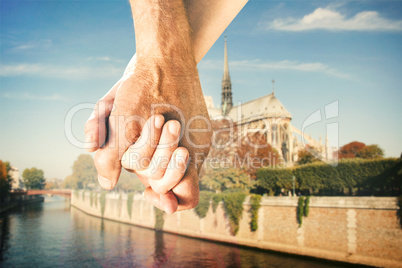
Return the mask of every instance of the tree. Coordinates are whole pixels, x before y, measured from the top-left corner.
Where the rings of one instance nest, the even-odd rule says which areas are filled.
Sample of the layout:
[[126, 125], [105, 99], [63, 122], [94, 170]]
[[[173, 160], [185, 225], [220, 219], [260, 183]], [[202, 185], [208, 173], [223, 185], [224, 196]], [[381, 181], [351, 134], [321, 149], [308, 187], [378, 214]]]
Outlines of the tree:
[[243, 137], [242, 136], [241, 145], [237, 150], [237, 154], [239, 157], [239, 159], [244, 159], [248, 158], [247, 165], [246, 167], [241, 167], [245, 169], [246, 173], [250, 175], [252, 179], [256, 179], [256, 171], [260, 168], [277, 165], [281, 163], [282, 161], [276, 149], [274, 148], [267, 142], [266, 135], [260, 132], [255, 132]]
[[46, 183], [43, 170], [38, 169], [34, 167], [30, 169], [26, 168], [23, 173], [23, 178], [25, 186], [29, 189], [43, 189]]
[[338, 157], [339, 159], [348, 158], [357, 158], [370, 159], [381, 158], [385, 155], [384, 154], [383, 150], [377, 145], [373, 144], [374, 145], [368, 145], [368, 146], [363, 143], [355, 141], [341, 147], [338, 152]]
[[369, 159], [382, 158], [384, 155], [384, 153], [382, 149], [377, 145], [373, 144], [373, 145], [366, 146], [359, 151], [357, 153], [356, 157], [367, 159]]
[[[310, 153], [307, 149], [304, 148], [298, 152], [298, 159], [297, 163], [300, 165], [311, 163], [318, 161], [319, 161], [319, 159]], [[309, 145], [306, 145], [310, 148], [314, 150], [316, 150], [315, 148]]]
[[55, 178], [54, 179], [50, 179], [49, 181], [49, 178], [46, 182], [45, 189], [60, 189], [63, 183], [63, 180]]
[[72, 174], [67, 177], [64, 182], [64, 187], [66, 188], [81, 189], [89, 187], [96, 185], [97, 179], [97, 172], [94, 164], [93, 159], [90, 155], [85, 154], [81, 154], [74, 163], [72, 169]]
[[218, 193], [227, 190], [246, 192], [248, 192], [256, 185], [256, 181], [251, 179], [249, 175], [247, 174], [245, 170], [233, 168], [227, 168], [225, 169], [207, 169], [204, 175], [201, 179], [201, 185], [205, 187], [210, 190], [212, 190]]
[[12, 179], [10, 175], [8, 174], [10, 169], [10, 165], [9, 162], [2, 162], [0, 159], [0, 205], [1, 207], [1, 203], [4, 202], [9, 195], [11, 190], [12, 184]]
[[116, 184], [115, 189], [119, 190], [128, 191], [132, 191], [141, 192], [145, 190], [145, 187], [136, 175], [127, 171], [124, 169], [122, 169], [117, 185]]
[[214, 132], [212, 145], [208, 156], [204, 164], [204, 169], [209, 168], [226, 168], [230, 167], [243, 169], [252, 179], [255, 179], [257, 170], [262, 167], [273, 166], [281, 164], [282, 160], [277, 150], [267, 143], [266, 134], [258, 131], [245, 133], [239, 125], [232, 126], [227, 120], [213, 120], [212, 125]]
[[359, 151], [360, 151], [366, 146], [365, 144], [360, 142], [354, 141], [343, 146], [339, 149], [338, 156], [339, 159], [348, 158], [356, 158]]

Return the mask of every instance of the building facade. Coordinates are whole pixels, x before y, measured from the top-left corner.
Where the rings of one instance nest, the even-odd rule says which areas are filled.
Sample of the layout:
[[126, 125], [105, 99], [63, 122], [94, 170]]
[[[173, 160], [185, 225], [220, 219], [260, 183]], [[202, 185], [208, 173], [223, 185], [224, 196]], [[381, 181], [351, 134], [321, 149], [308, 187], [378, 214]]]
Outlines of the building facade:
[[218, 120], [223, 119], [232, 121], [234, 125], [241, 129], [242, 136], [251, 131], [264, 133], [267, 141], [272, 147], [276, 149], [286, 163], [291, 165], [298, 160], [298, 152], [308, 145], [314, 148], [319, 154], [320, 159], [325, 160], [331, 160], [332, 153], [328, 145], [328, 139], [324, 145], [321, 140], [317, 141], [310, 136], [303, 133], [291, 124], [292, 116], [275, 95], [274, 81], [272, 81], [272, 93], [244, 103], [240, 102], [233, 106], [232, 93], [232, 85], [229, 72], [227, 41], [225, 35], [224, 60], [224, 66], [222, 82], [221, 107], [217, 109], [214, 105], [212, 97], [205, 95], [205, 99], [211, 120]]

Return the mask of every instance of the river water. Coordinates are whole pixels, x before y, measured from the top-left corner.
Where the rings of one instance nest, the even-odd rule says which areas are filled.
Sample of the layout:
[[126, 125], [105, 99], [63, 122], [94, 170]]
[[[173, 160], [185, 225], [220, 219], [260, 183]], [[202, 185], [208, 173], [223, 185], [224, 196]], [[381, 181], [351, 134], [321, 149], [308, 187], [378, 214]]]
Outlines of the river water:
[[190, 267], [343, 267], [337, 264], [299, 258], [291, 256], [194, 239], [159, 232], [121, 223], [105, 220], [90, 216], [69, 205], [69, 200], [59, 197], [47, 198], [44, 203], [32, 204], [18, 210], [4, 214], [0, 216], [0, 267], [181, 267], [185, 268]]

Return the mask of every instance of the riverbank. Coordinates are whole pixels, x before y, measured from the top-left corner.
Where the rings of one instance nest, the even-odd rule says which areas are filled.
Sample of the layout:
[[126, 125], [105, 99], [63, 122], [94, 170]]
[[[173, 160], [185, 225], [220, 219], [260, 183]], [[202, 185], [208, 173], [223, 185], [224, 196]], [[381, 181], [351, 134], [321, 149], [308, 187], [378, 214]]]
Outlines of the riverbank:
[[309, 259], [249, 248], [203, 240], [162, 232], [157, 232], [153, 230], [91, 216], [76, 208], [70, 206], [70, 200], [57, 196], [51, 197], [45, 196], [45, 202], [30, 205], [0, 215], [0, 267], [167, 267], [242, 267], [246, 268], [259, 267], [283, 267], [304, 268], [308, 267], [321, 268], [345, 268], [343, 263], [324, 262], [316, 259]]
[[351, 263], [387, 267], [402, 267], [402, 230], [397, 217], [397, 199], [385, 197], [311, 197], [308, 217], [304, 217], [301, 228], [297, 221], [297, 197], [264, 197], [261, 201], [261, 206], [258, 212], [258, 229], [254, 232], [250, 230], [250, 201], [248, 197], [243, 204], [243, 214], [239, 224], [239, 230], [236, 235], [232, 235], [229, 226], [229, 222], [221, 202], [215, 211], [210, 207], [205, 218], [200, 219], [193, 210], [184, 211], [171, 215], [155, 213], [153, 206], [146, 202], [140, 194], [132, 196], [115, 194], [97, 194], [83, 191], [71, 195], [71, 205], [91, 215], [117, 221], [154, 229], [156, 226], [166, 232], [204, 239], [253, 247], [299, 255]]
[[26, 196], [21, 196], [21, 198], [16, 200], [11, 201], [10, 204], [6, 205], [7, 206], [0, 207], [0, 214], [14, 209], [18, 207], [34, 203], [43, 202], [44, 202], [44, 197], [40, 196], [28, 196], [24, 195]]

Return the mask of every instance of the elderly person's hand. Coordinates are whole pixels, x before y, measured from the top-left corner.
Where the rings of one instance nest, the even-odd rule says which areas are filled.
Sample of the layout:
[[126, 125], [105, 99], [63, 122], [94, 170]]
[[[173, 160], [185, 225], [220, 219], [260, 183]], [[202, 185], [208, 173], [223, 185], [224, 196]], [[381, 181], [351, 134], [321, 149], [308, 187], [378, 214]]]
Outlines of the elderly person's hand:
[[[183, 130], [179, 145], [187, 149], [189, 153], [189, 166], [183, 178], [172, 190], [178, 201], [178, 210], [193, 208], [198, 202], [198, 170], [208, 153], [210, 145], [211, 131], [208, 114], [201, 89], [195, 62], [189, 27], [184, 6], [181, 0], [167, 1], [160, 1], [152, 5], [143, 0], [132, 0], [134, 21], [136, 30], [137, 52], [137, 61], [135, 72], [120, 83], [114, 102], [114, 107], [109, 118], [108, 131], [108, 136], [105, 146], [98, 150], [95, 155], [95, 165], [98, 171], [98, 178], [102, 186], [107, 189], [113, 188], [116, 184], [120, 174], [122, 157], [126, 150], [134, 143], [143, 141], [139, 138], [146, 120], [154, 114], [162, 114], [166, 121], [174, 119], [180, 122]], [[161, 194], [166, 194], [164, 187], [151, 190], [149, 187], [145, 194], [154, 204], [158, 203]], [[153, 151], [148, 149], [138, 149], [136, 153], [140, 152], [140, 159], [154, 159], [159, 162], [158, 155], [153, 155]], [[164, 174], [163, 170], [158, 169], [154, 174], [147, 174], [154, 180], [160, 180]], [[135, 164], [131, 169], [137, 171]], [[166, 124], [175, 125], [174, 121]]]

